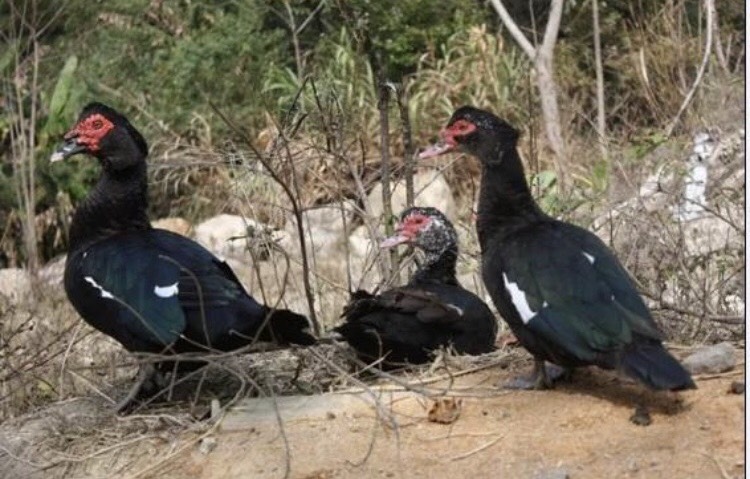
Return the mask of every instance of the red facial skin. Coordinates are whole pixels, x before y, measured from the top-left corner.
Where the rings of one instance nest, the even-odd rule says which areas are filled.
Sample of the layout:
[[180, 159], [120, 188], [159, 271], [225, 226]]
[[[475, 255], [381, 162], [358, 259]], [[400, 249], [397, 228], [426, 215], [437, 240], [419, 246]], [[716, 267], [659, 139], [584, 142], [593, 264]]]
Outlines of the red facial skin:
[[468, 135], [477, 129], [476, 125], [466, 120], [460, 119], [441, 131], [442, 140], [437, 143], [424, 149], [417, 157], [421, 159], [426, 159], [442, 155], [451, 151], [455, 150], [458, 145], [456, 138], [462, 136]]
[[455, 138], [460, 136], [464, 136], [469, 134], [476, 130], [476, 125], [466, 120], [460, 119], [441, 131], [441, 135], [445, 143], [453, 147], [457, 146], [457, 142]]
[[86, 147], [89, 152], [97, 152], [100, 148], [99, 142], [105, 136], [114, 128], [114, 124], [102, 115], [97, 113], [89, 116], [82, 120], [70, 131], [63, 137], [67, 140], [75, 138], [77, 143]]
[[394, 234], [384, 240], [380, 244], [380, 248], [392, 248], [398, 245], [412, 242], [420, 233], [423, 230], [429, 226], [432, 220], [430, 217], [417, 213], [413, 213], [405, 218], [396, 226]]
[[411, 239], [415, 238], [423, 229], [427, 228], [432, 220], [428, 217], [420, 214], [412, 214], [403, 219], [403, 221], [397, 226], [396, 230], [398, 233]]

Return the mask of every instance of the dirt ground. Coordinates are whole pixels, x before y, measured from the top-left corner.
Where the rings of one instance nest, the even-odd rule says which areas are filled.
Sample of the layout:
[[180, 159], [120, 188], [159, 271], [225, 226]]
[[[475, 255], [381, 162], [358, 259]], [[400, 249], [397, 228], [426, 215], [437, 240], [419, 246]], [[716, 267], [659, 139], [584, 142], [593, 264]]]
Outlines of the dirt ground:
[[[67, 421], [54, 422], [43, 443], [57, 439], [57, 466], [40, 469], [32, 476], [22, 468], [0, 470], [0, 477], [19, 477], [232, 478], [315, 479], [350, 478], [444, 478], [485, 477], [551, 479], [574, 478], [737, 478], [745, 476], [744, 394], [729, 393], [731, 383], [744, 380], [744, 351], [735, 370], [718, 375], [697, 377], [698, 390], [678, 394], [651, 393], [619, 376], [591, 368], [577, 371], [573, 379], [549, 391], [507, 391], [495, 387], [531, 365], [526, 354], [503, 367], [481, 366], [453, 372], [436, 371], [410, 392], [395, 384], [320, 395], [246, 399], [233, 406], [219, 422], [196, 429], [149, 428], [137, 417], [121, 418], [112, 415], [109, 404], [100, 404], [91, 412], [83, 412], [95, 399], [68, 403]], [[653, 422], [648, 426], [638, 426], [628, 420], [639, 402], [648, 405]], [[111, 439], [106, 431], [115, 423], [130, 426], [130, 436]], [[16, 454], [29, 464], [42, 462], [42, 455], [16, 448]], [[32, 420], [15, 424], [20, 434], [28, 434]], [[143, 414], [143, 421], [167, 420], [151, 412]], [[98, 435], [78, 436], [73, 431], [98, 429]], [[447, 407], [430, 412], [437, 398]]]
[[[388, 430], [381, 421], [376, 424], [373, 409], [365, 405], [347, 410], [333, 410], [322, 417], [302, 417], [285, 421], [284, 427], [289, 446], [290, 478], [404, 477], [445, 478], [468, 477], [563, 478], [644, 477], [696, 478], [725, 477], [744, 477], [744, 396], [727, 394], [731, 379], [701, 380], [699, 391], [684, 393], [682, 410], [674, 414], [668, 400], [658, 398], [651, 426], [639, 427], [628, 421], [633, 409], [628, 403], [639, 395], [603, 375], [591, 374], [572, 385], [545, 392], [515, 392], [487, 397], [473, 397], [500, 379], [496, 372], [470, 374], [458, 381], [457, 387], [470, 387], [462, 401], [462, 409], [457, 421], [448, 425], [428, 421], [425, 402], [412, 397], [394, 401], [388, 405], [400, 425], [397, 430]], [[217, 448], [207, 455], [194, 451], [172, 467], [164, 469], [162, 477], [232, 478], [237, 477], [283, 477], [286, 452], [276, 421], [247, 423], [247, 429], [216, 434]]]

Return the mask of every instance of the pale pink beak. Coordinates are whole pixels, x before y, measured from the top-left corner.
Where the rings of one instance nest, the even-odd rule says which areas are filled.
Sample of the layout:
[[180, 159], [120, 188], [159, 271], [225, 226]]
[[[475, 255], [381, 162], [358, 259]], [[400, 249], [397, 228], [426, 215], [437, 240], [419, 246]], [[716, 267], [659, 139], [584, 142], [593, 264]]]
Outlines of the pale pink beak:
[[391, 248], [401, 244], [407, 243], [412, 239], [398, 231], [397, 233], [383, 240], [379, 245], [380, 248]]
[[440, 156], [453, 150], [458, 146], [452, 135], [446, 130], [442, 130], [441, 133], [442, 140], [432, 145], [427, 147], [419, 153], [418, 158], [421, 159], [426, 159]]
[[449, 152], [454, 149], [455, 149], [455, 145], [444, 141], [439, 142], [429, 146], [419, 153], [418, 158], [421, 159], [426, 159], [436, 157], [444, 154]]

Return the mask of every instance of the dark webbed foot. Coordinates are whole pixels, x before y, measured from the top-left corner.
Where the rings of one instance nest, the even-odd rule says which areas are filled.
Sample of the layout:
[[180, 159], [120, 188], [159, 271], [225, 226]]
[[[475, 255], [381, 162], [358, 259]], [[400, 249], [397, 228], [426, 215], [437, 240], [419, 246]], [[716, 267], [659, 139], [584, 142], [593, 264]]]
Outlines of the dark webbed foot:
[[641, 426], [646, 426], [650, 425], [652, 421], [650, 413], [647, 407], [643, 403], [636, 406], [633, 414], [630, 417], [630, 421], [635, 424]]
[[162, 373], [156, 369], [152, 363], [148, 363], [140, 366], [133, 385], [127, 394], [115, 407], [116, 412], [123, 414], [128, 414], [138, 406], [139, 399], [152, 396], [158, 393], [166, 384], [166, 379]]
[[572, 370], [565, 368], [539, 360], [535, 360], [533, 372], [530, 375], [517, 377], [502, 385], [505, 389], [537, 390], [551, 389], [556, 381], [563, 379], [569, 379], [572, 374]]

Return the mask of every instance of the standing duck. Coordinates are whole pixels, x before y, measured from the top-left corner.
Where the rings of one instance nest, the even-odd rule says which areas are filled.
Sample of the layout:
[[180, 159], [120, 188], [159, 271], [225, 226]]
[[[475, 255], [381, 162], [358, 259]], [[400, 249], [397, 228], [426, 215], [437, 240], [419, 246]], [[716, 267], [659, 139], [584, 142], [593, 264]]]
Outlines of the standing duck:
[[690, 375], [662, 344], [663, 336], [627, 273], [615, 256], [599, 238], [580, 227], [554, 219], [542, 212], [532, 197], [516, 147], [519, 134], [512, 126], [489, 112], [466, 106], [455, 111], [441, 135], [443, 140], [421, 152], [420, 158], [434, 157], [454, 150], [468, 153], [480, 159], [482, 171], [478, 210], [477, 231], [482, 253], [482, 275], [487, 288], [500, 313], [522, 345], [532, 354], [535, 360], [534, 373], [528, 378], [517, 378], [509, 387], [542, 389], [551, 386], [551, 378], [545, 365], [545, 360], [567, 369], [590, 365], [620, 370], [655, 390], [680, 390], [696, 387]]
[[[147, 143], [141, 135], [123, 115], [100, 103], [91, 103], [85, 107], [73, 129], [65, 135], [63, 145], [53, 154], [51, 161], [58, 161], [80, 153], [91, 155], [99, 161], [102, 172], [97, 184], [75, 211], [69, 232], [69, 249], [65, 268], [64, 285], [69, 300], [87, 323], [121, 343], [128, 351], [170, 355], [191, 352], [233, 350], [257, 340], [308, 345], [315, 341], [307, 331], [309, 324], [305, 317], [287, 310], [272, 309], [259, 303], [247, 293], [227, 264], [194, 241], [169, 231], [152, 228], [147, 215]], [[136, 397], [152, 392], [159, 371], [170, 371], [173, 363], [166, 361], [153, 366], [141, 366], [136, 384], [129, 394], [118, 406], [118, 410], [126, 409]]]
[[413, 207], [402, 212], [395, 234], [382, 242], [380, 247], [389, 248], [402, 244], [409, 244], [423, 251], [425, 255], [425, 263], [412, 277], [407, 285], [375, 295], [362, 291], [354, 292], [342, 315], [347, 321], [334, 329], [352, 346], [363, 360], [372, 361], [383, 357], [386, 366], [394, 366], [406, 363], [417, 364], [429, 361], [434, 350], [442, 346], [452, 346], [457, 352], [465, 354], [480, 354], [493, 351], [497, 328], [496, 319], [483, 301], [458, 283], [455, 271], [458, 252], [456, 231], [451, 223], [439, 210], [429, 207]]

